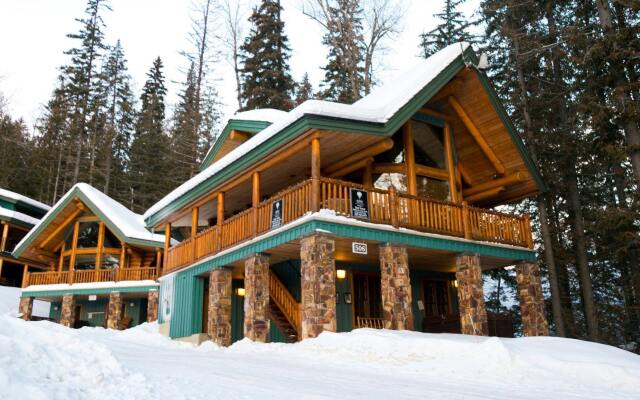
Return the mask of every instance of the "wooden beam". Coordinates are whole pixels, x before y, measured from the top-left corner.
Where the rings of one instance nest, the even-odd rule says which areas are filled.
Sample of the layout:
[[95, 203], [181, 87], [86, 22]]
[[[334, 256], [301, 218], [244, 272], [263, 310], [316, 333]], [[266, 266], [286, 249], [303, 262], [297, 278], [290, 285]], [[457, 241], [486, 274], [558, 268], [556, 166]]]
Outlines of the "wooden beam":
[[192, 208], [191, 219], [191, 238], [195, 237], [198, 232], [199, 211], [199, 207], [194, 207]]
[[95, 280], [98, 281], [98, 272], [101, 268], [102, 262], [102, 255], [104, 244], [105, 226], [103, 221], [100, 221], [99, 226], [98, 236], [98, 240], [96, 252], [95, 265]]
[[250, 136], [247, 132], [243, 132], [235, 130], [232, 130], [229, 135], [229, 139], [233, 141], [243, 142], [247, 141], [250, 137]]
[[58, 268], [58, 272], [62, 272], [63, 265], [64, 261], [64, 256], [65, 248], [66, 244], [63, 242], [62, 248], [60, 252], [59, 263]]
[[446, 181], [448, 180], [449, 176], [447, 171], [442, 169], [426, 166], [417, 163], [416, 168], [417, 175], [429, 177], [435, 179]]
[[462, 179], [469, 185], [472, 185], [472, 180], [466, 169], [460, 161], [459, 159], [458, 161], [458, 170], [461, 175]]
[[28, 273], [29, 275], [28, 268], [28, 264], [24, 264], [23, 268], [23, 272], [22, 281], [21, 287], [26, 287], [28, 280]]
[[382, 163], [376, 163], [372, 165], [374, 174], [391, 173], [403, 173], [407, 170], [404, 164]]
[[333, 173], [328, 177], [334, 178], [341, 177], [348, 174], [361, 169], [367, 168], [367, 166], [371, 166], [373, 162], [373, 157], [369, 157], [348, 165], [341, 169]]
[[449, 103], [460, 118], [485, 155], [493, 165], [498, 174], [505, 174], [505, 168], [487, 142], [482, 134], [475, 125], [462, 106], [455, 97], [451, 96], [448, 99]]
[[84, 211], [84, 207], [79, 207], [70, 215], [64, 220], [62, 224], [61, 224], [46, 238], [42, 241], [38, 247], [41, 249], [45, 247], [47, 243], [48, 243], [59, 233], [70, 223], [75, 219], [77, 215]]
[[75, 262], [77, 250], [77, 243], [79, 232], [79, 223], [77, 220], [74, 225], [73, 238], [70, 259], [69, 271], [71, 272], [70, 275], [70, 280], [72, 281], [73, 272], [75, 269]]
[[503, 185], [498, 187], [494, 188], [481, 192], [475, 194], [464, 198], [468, 203], [473, 203], [488, 199], [498, 194], [506, 189]]
[[165, 239], [164, 248], [163, 267], [165, 271], [167, 267], [168, 253], [168, 252], [171, 245], [171, 224], [166, 222], [165, 227]]
[[221, 225], [224, 220], [225, 208], [225, 193], [223, 192], [218, 192], [217, 195], [217, 225]]
[[424, 107], [419, 110], [420, 114], [421, 113], [437, 118], [441, 119], [445, 121], [449, 121], [451, 119], [449, 115]]
[[412, 126], [410, 122], [406, 122], [402, 127], [404, 150], [405, 148], [405, 159], [407, 182], [407, 187], [409, 195], [417, 195], [417, 184], [416, 171], [415, 156], [413, 134]]
[[447, 85], [432, 97], [429, 101], [434, 102], [440, 101], [442, 99], [453, 95], [463, 87], [464, 83], [462, 79], [457, 77], [450, 81]]
[[446, 160], [448, 179], [449, 184], [451, 201], [457, 204], [460, 202], [459, 189], [456, 176], [457, 174], [453, 152], [453, 148], [451, 128], [449, 123], [445, 123], [444, 130], [444, 147]]
[[328, 166], [322, 172], [327, 176], [335, 175], [336, 172], [345, 168], [354, 163], [382, 153], [392, 148], [393, 146], [393, 139], [387, 138], [376, 143], [362, 150]]
[[521, 182], [523, 179], [521, 172], [517, 172], [517, 173], [505, 176], [504, 177], [481, 183], [463, 191], [463, 196], [473, 196], [473, 195], [496, 187], [503, 186], [508, 186], [517, 183]]
[[370, 158], [372, 162], [368, 162], [365, 166], [363, 174], [363, 184], [366, 189], [370, 189], [373, 188], [373, 167], [372, 169], [373, 162], [373, 158]]
[[2, 235], [0, 243], [0, 251], [5, 251], [6, 244], [8, 236], [9, 226], [9, 224], [4, 221], [2, 221], [3, 228], [2, 229]]
[[121, 248], [119, 265], [119, 269], [124, 269], [126, 264], [126, 243], [122, 242], [121, 243]]
[[318, 138], [314, 138], [311, 142], [311, 176], [312, 180], [311, 197], [311, 207], [312, 211], [319, 211], [320, 207], [320, 189], [321, 167], [321, 153], [320, 142]]
[[258, 172], [254, 172], [252, 176], [252, 206], [257, 206], [260, 202], [261, 193], [260, 186], [260, 173]]
[[3, 266], [4, 259], [0, 257], [0, 280], [1, 282], [1, 278]]

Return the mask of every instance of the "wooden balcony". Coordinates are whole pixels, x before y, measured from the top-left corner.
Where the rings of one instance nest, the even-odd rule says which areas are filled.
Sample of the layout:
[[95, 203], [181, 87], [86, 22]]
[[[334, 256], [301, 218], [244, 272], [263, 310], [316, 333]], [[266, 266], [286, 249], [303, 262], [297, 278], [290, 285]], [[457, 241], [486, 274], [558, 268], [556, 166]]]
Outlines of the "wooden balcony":
[[[395, 189], [385, 190], [368, 188], [369, 222], [388, 225], [398, 228], [402, 227], [414, 230], [495, 243], [500, 243], [529, 248], [533, 248], [529, 216], [518, 216], [472, 207], [465, 204], [448, 203], [410, 195], [397, 193]], [[351, 188], [364, 189], [363, 185], [327, 178], [322, 178], [314, 185], [312, 178], [290, 187], [253, 207], [225, 220], [222, 224], [211, 227], [172, 247], [168, 251], [163, 273], [176, 270], [262, 234], [270, 230], [272, 203], [279, 199], [283, 199], [282, 225], [289, 223], [314, 210], [312, 193], [318, 193], [319, 208], [333, 210], [337, 215], [351, 216]]]
[[42, 272], [28, 273], [23, 283], [23, 287], [34, 285], [66, 284], [100, 282], [125, 281], [150, 280], [156, 280], [158, 276], [158, 271], [156, 267], [150, 268], [136, 268], [114, 269], [88, 270]]

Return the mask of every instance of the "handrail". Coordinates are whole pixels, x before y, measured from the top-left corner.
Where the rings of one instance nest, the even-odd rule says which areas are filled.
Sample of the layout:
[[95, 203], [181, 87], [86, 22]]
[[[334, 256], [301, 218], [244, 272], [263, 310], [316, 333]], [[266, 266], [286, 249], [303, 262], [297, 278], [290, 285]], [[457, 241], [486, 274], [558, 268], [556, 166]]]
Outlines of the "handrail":
[[[333, 210], [338, 215], [351, 216], [351, 188], [364, 190], [368, 192], [369, 222], [452, 236], [481, 241], [500, 243], [532, 248], [533, 244], [528, 216], [523, 217], [469, 206], [465, 203], [459, 204], [400, 193], [392, 187], [387, 190], [375, 188], [367, 188], [359, 184], [324, 177], [319, 179], [319, 200], [320, 208]], [[169, 249], [164, 272], [170, 272], [191, 264], [198, 260], [234, 246], [271, 230], [271, 210], [273, 202], [283, 198], [282, 225], [289, 223], [312, 211], [312, 179], [307, 179], [281, 191], [251, 208], [245, 210], [225, 220], [219, 225], [207, 229]]]
[[30, 272], [25, 282], [25, 287], [31, 285], [68, 284], [80, 283], [103, 282], [130, 280], [136, 281], [139, 280], [157, 280], [157, 268], [153, 267], [145, 268], [104, 269], [96, 270], [87, 270], [63, 271]]
[[384, 319], [382, 318], [368, 317], [359, 317], [359, 315], [356, 319], [356, 328], [364, 328], [383, 329], [384, 327]]
[[299, 336], [300, 335], [301, 329], [301, 305], [295, 300], [286, 287], [271, 270], [269, 273], [269, 294], [273, 300], [280, 309], [287, 320], [294, 328]]

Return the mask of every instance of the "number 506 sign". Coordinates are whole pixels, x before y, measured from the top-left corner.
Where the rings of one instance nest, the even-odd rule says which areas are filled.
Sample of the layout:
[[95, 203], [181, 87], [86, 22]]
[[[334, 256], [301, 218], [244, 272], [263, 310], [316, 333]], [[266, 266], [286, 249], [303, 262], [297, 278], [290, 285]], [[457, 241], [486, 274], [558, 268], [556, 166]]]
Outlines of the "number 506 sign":
[[353, 242], [352, 245], [352, 252], [355, 254], [361, 254], [365, 255], [368, 254], [368, 250], [367, 245], [366, 243], [359, 243]]

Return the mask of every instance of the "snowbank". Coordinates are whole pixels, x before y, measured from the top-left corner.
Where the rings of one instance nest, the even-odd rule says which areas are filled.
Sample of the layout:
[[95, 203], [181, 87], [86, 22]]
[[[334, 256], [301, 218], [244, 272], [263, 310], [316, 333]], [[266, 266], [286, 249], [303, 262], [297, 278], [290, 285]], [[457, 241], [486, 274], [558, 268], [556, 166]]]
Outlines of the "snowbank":
[[[0, 286], [0, 315], [7, 314], [15, 316], [18, 312], [21, 289], [12, 287]], [[50, 302], [35, 300], [33, 306], [32, 315], [42, 317], [49, 317], [50, 311]]]

